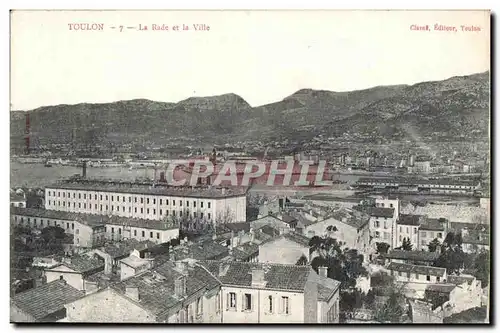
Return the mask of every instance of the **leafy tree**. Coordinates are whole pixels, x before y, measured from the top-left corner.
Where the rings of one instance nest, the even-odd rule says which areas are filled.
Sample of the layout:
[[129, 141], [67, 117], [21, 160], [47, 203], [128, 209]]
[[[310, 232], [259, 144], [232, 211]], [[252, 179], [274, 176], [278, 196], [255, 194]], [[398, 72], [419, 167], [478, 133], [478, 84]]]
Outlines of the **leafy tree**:
[[377, 253], [380, 254], [385, 254], [387, 253], [390, 246], [388, 243], [382, 242], [376, 242]]
[[428, 244], [428, 248], [429, 252], [436, 252], [438, 246], [441, 246], [441, 244], [437, 238], [435, 238]]
[[402, 249], [405, 251], [411, 251], [413, 246], [409, 238], [404, 238], [403, 241], [402, 245]]
[[446, 268], [448, 274], [459, 274], [461, 269], [464, 267], [464, 263], [466, 255], [465, 254], [460, 246], [442, 246], [443, 249], [441, 254], [435, 262], [434, 266], [439, 267]]
[[405, 313], [405, 309], [402, 304], [404, 304], [404, 296], [397, 290], [391, 289], [388, 300], [380, 307], [376, 309], [375, 316], [375, 320], [384, 323], [388, 322], [393, 323], [399, 323], [403, 322], [402, 319]]
[[302, 255], [298, 260], [296, 264], [297, 265], [302, 266], [307, 265], [308, 261], [307, 257], [306, 256], [302, 254]]
[[461, 233], [459, 233], [449, 232], [446, 236], [444, 242], [443, 240], [443, 244], [449, 247], [454, 247], [463, 245], [462, 244], [462, 238]]
[[489, 283], [490, 275], [490, 251], [484, 250], [483, 249], [476, 257], [474, 261], [473, 268], [476, 272], [475, 274], [477, 279], [481, 281], [482, 288], [486, 287]]
[[353, 249], [341, 248], [341, 243], [334, 239], [328, 237], [326, 238], [315, 236], [310, 241], [310, 246], [312, 250], [317, 252], [318, 256], [313, 259], [311, 263], [312, 268], [316, 271], [322, 266], [328, 267], [328, 277], [337, 280], [341, 282], [341, 289], [350, 289], [355, 287], [356, 283], [356, 279], [360, 276], [367, 276], [367, 272], [363, 265], [363, 255], [359, 254], [357, 250]]
[[367, 293], [364, 299], [364, 303], [367, 308], [371, 308], [373, 306], [375, 299], [375, 294], [373, 290], [371, 288]]

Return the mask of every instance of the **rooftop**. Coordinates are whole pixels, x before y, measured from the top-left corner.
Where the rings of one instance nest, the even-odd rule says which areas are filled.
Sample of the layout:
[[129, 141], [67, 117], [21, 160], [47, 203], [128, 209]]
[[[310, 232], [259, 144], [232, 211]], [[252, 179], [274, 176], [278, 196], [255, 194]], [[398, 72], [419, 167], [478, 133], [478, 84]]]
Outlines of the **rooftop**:
[[182, 260], [187, 258], [199, 260], [210, 260], [221, 259], [229, 255], [229, 251], [228, 247], [222, 245], [212, 240], [206, 240], [206, 241], [199, 243], [188, 244], [180, 245], [176, 247], [171, 251], [170, 255], [173, 260]]
[[151, 261], [151, 260], [139, 258], [135, 256], [129, 256], [125, 258], [120, 260], [120, 262], [132, 268], [137, 268], [142, 267], [148, 265]]
[[361, 229], [363, 227], [368, 223], [369, 223], [369, 219], [368, 217], [364, 219], [358, 216], [356, 216], [347, 210], [343, 209], [340, 209], [330, 214], [329, 217], [331, 217], [345, 224], [353, 227], [357, 229]]
[[422, 275], [430, 275], [434, 276], [443, 277], [446, 272], [446, 268], [442, 268], [426, 266], [415, 265], [400, 263], [391, 262], [387, 269], [401, 272], [414, 273]]
[[128, 256], [132, 250], [136, 249], [139, 250], [156, 246], [155, 243], [148, 240], [144, 241], [139, 241], [135, 239], [129, 239], [125, 240], [104, 246], [100, 250], [110, 255], [114, 259]]
[[422, 217], [422, 215], [414, 215], [404, 214], [400, 214], [399, 221], [398, 219], [397, 224], [404, 225], [418, 226], [420, 225], [420, 221]]
[[459, 285], [463, 284], [464, 283], [470, 284], [471, 282], [475, 280], [475, 277], [466, 275], [459, 275], [461, 276], [453, 275], [448, 275], [447, 278], [447, 282], [452, 284]]
[[24, 312], [32, 316], [37, 320], [40, 320], [49, 315], [63, 309], [65, 304], [72, 302], [85, 296], [84, 292], [78, 290], [69, 285], [63, 280], [56, 280], [39, 287], [18, 294], [12, 297], [11, 301], [13, 304]]
[[156, 187], [123, 182], [106, 182], [95, 180], [83, 180], [71, 182], [62, 182], [47, 186], [46, 189], [60, 189], [105, 192], [137, 194], [159, 196], [182, 197], [207, 198], [214, 198], [212, 199], [246, 196], [246, 188], [242, 187], [225, 187], [225, 188], [210, 186], [198, 186], [194, 187], [188, 186], [158, 186]]
[[358, 205], [359, 206], [354, 206], [353, 209], [368, 214], [373, 217], [377, 217], [392, 218], [394, 215], [395, 208], [387, 208], [370, 206]]
[[468, 230], [467, 233], [462, 232], [462, 243], [465, 244], [485, 245], [489, 246], [490, 244], [490, 234], [486, 232], [483, 232], [475, 230]]
[[286, 239], [287, 239], [304, 246], [307, 247], [309, 247], [309, 238], [305, 236], [298, 233], [292, 232], [288, 232], [290, 233], [285, 233], [281, 236]]
[[429, 284], [428, 286], [427, 284], [425, 291], [437, 292], [444, 293], [449, 293], [455, 289], [456, 287], [456, 285], [452, 284]]
[[57, 271], [59, 266], [65, 266], [77, 272], [82, 274], [89, 273], [93, 273], [104, 269], [104, 262], [96, 258], [83, 255], [78, 255], [70, 258], [66, 258], [58, 265], [51, 268], [50, 270], [54, 270]]
[[285, 290], [299, 292], [303, 292], [305, 287], [306, 282], [312, 270], [309, 266], [303, 266], [276, 264], [269, 264], [238, 262], [210, 261], [199, 261], [197, 264], [203, 267], [220, 281], [224, 285], [242, 287], [252, 287], [252, 269], [263, 269], [264, 273], [264, 279], [266, 283], [263, 289], [280, 290]]
[[[119, 282], [111, 286], [111, 288], [132, 301], [136, 301], [139, 306], [151, 313], [155, 315], [160, 315], [172, 307], [182, 302], [183, 298], [175, 295], [174, 281], [184, 275], [174, 269], [173, 263], [169, 262], [150, 270], [146, 271], [128, 279]], [[189, 296], [194, 294], [200, 290], [207, 287], [207, 283], [203, 282], [196, 278], [196, 275], [192, 269], [188, 269], [188, 274], [186, 277], [186, 295]], [[139, 301], [129, 298], [126, 292], [126, 287], [137, 287], [139, 294]]]
[[445, 229], [445, 221], [441, 221], [438, 219], [424, 218], [421, 225], [420, 226], [420, 230], [440, 231], [444, 231]]
[[103, 226], [108, 224], [135, 227], [158, 230], [167, 230], [176, 229], [179, 227], [175, 223], [159, 220], [154, 220], [135, 218], [124, 217], [112, 215], [112, 216], [105, 215], [89, 214], [66, 212], [62, 211], [41, 209], [12, 207], [11, 210], [11, 214], [36, 217], [51, 219], [55, 219], [79, 222], [80, 223], [91, 226]]
[[473, 180], [468, 180], [446, 179], [432, 179], [410, 178], [393, 177], [391, 178], [360, 178], [357, 182], [358, 184], [365, 183], [375, 183], [384, 184], [386, 183], [404, 185], [425, 185], [429, 184], [438, 185], [455, 185], [476, 186], [480, 182]]
[[411, 251], [397, 250], [393, 250], [383, 256], [386, 258], [391, 259], [401, 259], [415, 261], [424, 261], [433, 262], [439, 257], [439, 253], [435, 252], [419, 251]]

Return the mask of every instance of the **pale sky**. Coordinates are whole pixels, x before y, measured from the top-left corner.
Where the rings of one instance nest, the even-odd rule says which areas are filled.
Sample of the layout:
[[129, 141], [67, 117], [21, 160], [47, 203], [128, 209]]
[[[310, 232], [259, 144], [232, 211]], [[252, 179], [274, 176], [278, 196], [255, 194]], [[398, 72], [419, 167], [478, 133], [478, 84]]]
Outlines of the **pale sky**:
[[[11, 17], [11, 104], [13, 110], [27, 110], [46, 105], [107, 102], [140, 98], [169, 102], [176, 102], [192, 96], [209, 96], [230, 93], [238, 94], [253, 106], [279, 101], [300, 89], [307, 88], [337, 91], [350, 91], [382, 85], [410, 84], [487, 71], [490, 65], [490, 40], [489, 11], [436, 11], [432, 12], [402, 11], [187, 11], [94, 11], [16, 11]], [[104, 31], [69, 31], [68, 23], [103, 23]], [[189, 25], [190, 31], [151, 31], [152, 23], [170, 25]], [[458, 32], [433, 31], [435, 24], [455, 26]], [[411, 31], [412, 24], [429, 25], [430, 31]], [[480, 27], [481, 32], [462, 32], [461, 25]], [[210, 31], [194, 31], [193, 24], [207, 24]], [[127, 30], [126, 26], [135, 26], [148, 25], [148, 31]], [[123, 32], [109, 27], [125, 26]]]

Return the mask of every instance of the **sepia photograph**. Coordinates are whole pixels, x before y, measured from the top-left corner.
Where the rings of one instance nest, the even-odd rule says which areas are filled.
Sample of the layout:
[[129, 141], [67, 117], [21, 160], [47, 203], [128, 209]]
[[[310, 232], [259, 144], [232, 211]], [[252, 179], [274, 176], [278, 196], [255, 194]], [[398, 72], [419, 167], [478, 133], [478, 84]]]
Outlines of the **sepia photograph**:
[[95, 323], [184, 325], [265, 324], [376, 325], [383, 324], [490, 324], [491, 242], [491, 141], [490, 10], [24, 10], [10, 10], [10, 227], [10, 324], [44, 323], [83, 324]]

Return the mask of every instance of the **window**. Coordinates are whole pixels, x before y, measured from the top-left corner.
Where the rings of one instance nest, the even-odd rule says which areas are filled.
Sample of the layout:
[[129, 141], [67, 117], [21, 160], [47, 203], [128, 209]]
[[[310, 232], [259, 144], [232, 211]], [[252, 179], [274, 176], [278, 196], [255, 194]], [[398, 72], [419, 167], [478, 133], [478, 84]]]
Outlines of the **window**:
[[143, 204], [144, 200], [145, 199], [141, 198], [141, 204]]
[[102, 205], [100, 205], [100, 211], [102, 211]]
[[201, 219], [203, 219], [204, 215], [204, 214], [202, 211], [200, 214]]
[[137, 197], [134, 197], [134, 202], [137, 203]]
[[282, 296], [281, 300], [282, 302], [281, 307], [282, 305], [282, 313], [287, 314], [291, 313], [290, 312], [289, 301], [289, 297], [285, 296]]
[[179, 204], [182, 208], [182, 200], [181, 201], [180, 199]]
[[111, 233], [114, 233], [114, 227], [111, 228]]
[[418, 281], [419, 277], [419, 274], [417, 273], [416, 272], [415, 277]]
[[378, 238], [380, 237], [380, 232], [378, 231], [375, 232], [375, 237]]
[[436, 281], [439, 282], [440, 282], [440, 277], [436, 277]]
[[57, 196], [60, 197], [60, 192], [58, 192]]
[[157, 232], [156, 237], [157, 235], [157, 239], [160, 239], [160, 233]]
[[134, 236], [137, 236], [137, 230], [134, 230]]
[[374, 222], [374, 224], [375, 228], [379, 228], [380, 226], [380, 224], [378, 220]]
[[105, 198], [106, 202], [108, 199], [108, 195], [106, 195]]
[[66, 228], [69, 229], [69, 223], [67, 223]]
[[176, 211], [172, 211], [172, 215], [175, 216], [176, 216]]
[[141, 214], [143, 214], [143, 208], [141, 208]]
[[430, 238], [434, 238], [434, 232], [430, 232]]
[[71, 228], [74, 229], [74, 224], [73, 222]]
[[398, 271], [398, 276], [402, 276], [402, 272], [400, 271]]
[[131, 213], [131, 207], [128, 207], [128, 212]]
[[94, 195], [94, 200], [97, 200], [97, 194]]
[[203, 208], [203, 202], [204, 201], [200, 202], [200, 207]]
[[[189, 201], [187, 199], [186, 203], [186, 206], [189, 207]], [[194, 204], [194, 202], [192, 203]], [[194, 206], [194, 207], [195, 207], [196, 206]]]
[[76, 233], [78, 235], [79, 233], [79, 229], [76, 229], [75, 231], [75, 235]]
[[81, 203], [78, 203], [78, 208], [81, 208]]
[[169, 205], [169, 201], [170, 200], [166, 199], [166, 205]]
[[63, 192], [63, 198], [65, 198], [65, 192]]
[[196, 202], [194, 200], [193, 205], [193, 207], [196, 208]]
[[147, 209], [147, 214], [151, 213], [150, 212], [150, 209], [148, 207]]
[[147, 202], [145, 203], [149, 204], [149, 198], [147, 198]]
[[163, 213], [161, 208], [159, 211], [160, 216], [162, 216]]
[[166, 210], [165, 213], [167, 217], [169, 214], [169, 210]]
[[384, 229], [387, 229], [388, 228], [387, 223], [387, 221], [384, 221]]
[[142, 231], [142, 237], [145, 237], [145, 231]]
[[390, 207], [391, 208], [393, 208], [393, 204], [391, 202]]
[[402, 227], [400, 225], [399, 231], [402, 233]]
[[160, 199], [159, 202], [160, 205], [162, 205], [162, 199]]
[[211, 203], [210, 202], [207, 203], [208, 205], [209, 210], [211, 207]]
[[137, 207], [135, 207], [134, 210], [135, 213], [137, 213]]
[[97, 210], [97, 204], [94, 205], [95, 210]]
[[252, 310], [252, 295], [250, 294], [245, 293], [244, 296], [244, 310], [246, 310], [248, 311]]
[[415, 226], [414, 228], [414, 232], [416, 235], [417, 231], [417, 228]]
[[437, 238], [442, 238], [442, 233], [437, 233]]
[[399, 241], [402, 241], [402, 235], [399, 235]]
[[113, 203], [114, 200], [114, 196], [111, 196], [111, 200]]
[[236, 310], [236, 293], [232, 292], [228, 293], [227, 307], [228, 309], [232, 309]]
[[273, 313], [273, 299], [272, 295], [269, 295], [268, 298], [268, 311], [269, 313]]
[[182, 216], [183, 214], [183, 212], [181, 211], [179, 211], [179, 216]]
[[193, 214], [194, 219], [195, 218], [197, 217], [197, 213], [195, 211]]
[[150, 232], [150, 238], [153, 238], [153, 232]]
[[122, 232], [121, 228], [118, 228], [118, 232], [121, 236], [121, 230]]
[[128, 197], [128, 202], [131, 203], [131, 197]]
[[410, 272], [407, 272], [407, 278], [410, 279]]
[[427, 282], [428, 281], [430, 281], [430, 277], [428, 274], [426, 277]]
[[84, 203], [84, 209], [86, 209], [86, 203]]
[[114, 211], [114, 206], [112, 204], [111, 208], [111, 211]]
[[407, 226], [406, 228], [406, 232], [408, 235], [409, 231], [409, 228]]
[[123, 202], [125, 202], [125, 196], [123, 196], [122, 199]]
[[172, 200], [172, 205], [175, 206], [175, 200]]
[[426, 237], [426, 233], [424, 230], [422, 233], [422, 237]]
[[102, 193], [100, 196], [100, 200], [104, 200], [102, 198]]
[[125, 212], [125, 206], [122, 207], [122, 212]]
[[153, 204], [156, 204], [156, 200], [157, 199], [153, 198]]

